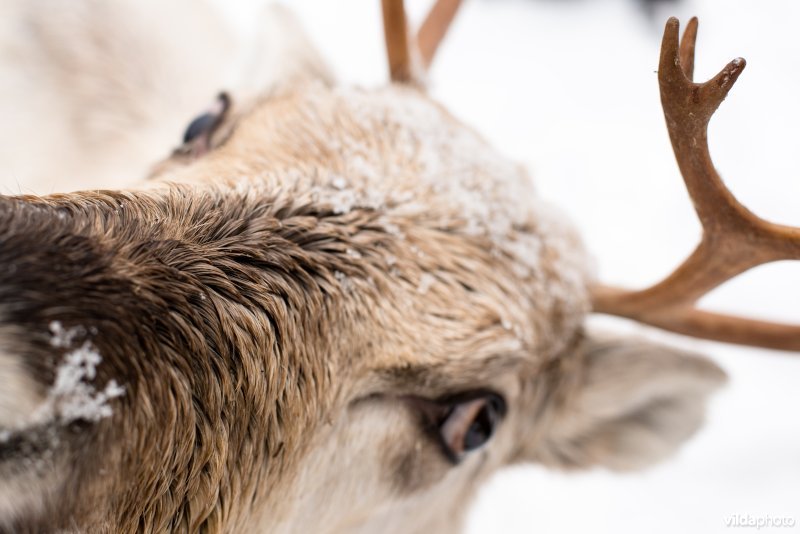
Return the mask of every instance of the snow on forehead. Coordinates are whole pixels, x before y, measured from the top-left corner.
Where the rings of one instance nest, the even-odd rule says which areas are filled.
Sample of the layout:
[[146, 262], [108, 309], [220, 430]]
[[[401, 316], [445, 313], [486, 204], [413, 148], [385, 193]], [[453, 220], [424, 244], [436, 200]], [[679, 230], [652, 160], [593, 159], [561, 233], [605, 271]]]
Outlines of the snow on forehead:
[[[493, 243], [516, 257], [525, 271], [539, 270], [543, 247], [557, 250], [564, 268], [571, 267], [575, 280], [582, 279], [586, 259], [569, 222], [547, 204], [538, 199], [528, 175], [521, 166], [502, 156], [471, 129], [459, 123], [439, 106], [415, 90], [395, 86], [376, 91], [345, 88], [335, 90], [336, 108], [350, 117], [362, 130], [359, 136], [350, 131], [325, 141], [343, 157], [344, 176], [332, 176], [326, 193], [338, 199], [337, 207], [348, 206], [393, 207], [392, 211], [399, 214], [430, 213], [434, 209], [445, 219], [463, 220], [466, 234], [489, 236]], [[364, 133], [389, 142], [389, 146], [375, 147], [374, 140], [365, 139]], [[516, 231], [521, 227], [532, 228], [534, 233]]]
[[[516, 224], [523, 224], [529, 219], [531, 204], [525, 201], [534, 197], [533, 188], [524, 170], [491, 148], [474, 132], [451, 118], [440, 107], [415, 91], [404, 88], [391, 87], [381, 90], [368, 92], [355, 89], [338, 90], [339, 104], [351, 114], [358, 123], [369, 129], [384, 129], [391, 142], [391, 155], [372, 153], [372, 158], [381, 158], [382, 176], [376, 178], [383, 181], [401, 180], [418, 193], [430, 192], [447, 202], [443, 204], [457, 209], [459, 216], [467, 221], [467, 232], [476, 234], [487, 233], [494, 236], [505, 235]], [[342, 147], [346, 151], [351, 147], [355, 166], [363, 168], [370, 158], [369, 152], [360, 149], [356, 140], [356, 146]]]

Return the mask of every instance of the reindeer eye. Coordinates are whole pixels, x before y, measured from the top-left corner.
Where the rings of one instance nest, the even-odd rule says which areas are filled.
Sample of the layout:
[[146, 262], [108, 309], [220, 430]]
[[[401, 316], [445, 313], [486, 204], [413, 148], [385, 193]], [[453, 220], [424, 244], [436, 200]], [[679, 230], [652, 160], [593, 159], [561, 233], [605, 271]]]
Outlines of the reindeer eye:
[[483, 446], [492, 436], [497, 425], [505, 413], [505, 404], [502, 398], [495, 394], [484, 394], [480, 396], [453, 403], [439, 424], [439, 433], [447, 455], [454, 461], [459, 461], [469, 452]]
[[203, 154], [209, 151], [211, 147], [211, 138], [215, 131], [223, 121], [231, 105], [231, 100], [227, 93], [220, 93], [208, 110], [195, 118], [189, 125], [185, 131], [183, 138], [184, 147], [187, 147], [193, 155], [198, 156]]
[[188, 143], [209, 132], [214, 127], [219, 117], [209, 112], [206, 112], [192, 120], [185, 132], [183, 138], [183, 143]]

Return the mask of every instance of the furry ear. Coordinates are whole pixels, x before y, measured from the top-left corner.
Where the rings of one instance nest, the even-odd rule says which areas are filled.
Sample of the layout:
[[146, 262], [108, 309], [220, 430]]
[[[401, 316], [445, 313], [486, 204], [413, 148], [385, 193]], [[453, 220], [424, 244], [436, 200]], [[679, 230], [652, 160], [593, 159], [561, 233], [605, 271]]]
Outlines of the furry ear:
[[577, 362], [577, 369], [565, 372], [558, 397], [560, 401], [536, 450], [536, 460], [547, 465], [570, 468], [603, 466], [616, 470], [629, 470], [644, 467], [671, 454], [700, 427], [703, 421], [707, 397], [727, 380], [724, 372], [710, 360], [675, 349], [636, 339], [622, 339], [587, 337], [580, 343], [578, 359], [566, 358], [568, 362]]

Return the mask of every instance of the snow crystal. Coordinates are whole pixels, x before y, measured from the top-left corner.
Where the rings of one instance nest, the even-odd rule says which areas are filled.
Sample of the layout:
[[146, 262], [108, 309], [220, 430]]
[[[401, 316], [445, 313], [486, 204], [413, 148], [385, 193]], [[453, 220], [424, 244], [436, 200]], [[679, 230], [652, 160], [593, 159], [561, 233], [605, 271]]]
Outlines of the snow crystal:
[[384, 231], [396, 237], [403, 239], [404, 235], [399, 226], [393, 223], [387, 222], [383, 224]]
[[428, 292], [431, 287], [436, 283], [436, 278], [428, 273], [423, 273], [420, 278], [419, 283], [417, 287], [417, 293], [424, 295]]
[[[97, 391], [92, 382], [97, 377], [97, 368], [102, 361], [102, 357], [90, 341], [84, 341], [82, 345], [67, 351], [57, 369], [54, 381], [44, 401], [36, 410], [28, 421], [14, 429], [6, 429], [0, 437], [0, 441], [7, 440], [12, 433], [25, 427], [43, 424], [55, 421], [63, 424], [78, 420], [97, 421], [113, 414], [108, 401], [124, 394], [124, 388], [114, 380], [109, 380], [101, 391]], [[67, 349], [74, 346], [76, 338], [86, 336], [87, 330], [83, 327], [66, 328], [58, 321], [52, 321], [49, 325], [51, 336], [50, 343], [53, 347]], [[93, 327], [90, 332], [97, 332]]]
[[96, 377], [96, 369], [103, 359], [91, 343], [87, 341], [82, 346], [65, 354], [62, 363], [58, 367], [54, 383], [48, 392], [47, 400], [38, 410], [34, 417], [36, 421], [55, 420], [65, 423], [77, 420], [97, 421], [113, 414], [107, 401], [124, 394], [124, 389], [111, 379], [99, 393], [90, 382]]
[[374, 165], [370, 163], [368, 159], [361, 154], [354, 154], [347, 162], [348, 170], [356, 176], [363, 176], [370, 180], [374, 180], [378, 179], [378, 174]]
[[353, 283], [345, 273], [338, 271], [334, 271], [334, 276], [339, 283], [343, 290], [347, 292], [351, 291], [353, 288]]
[[330, 200], [332, 204], [332, 208], [335, 214], [344, 214], [349, 213], [358, 202], [355, 192], [351, 190], [342, 190], [330, 196]]
[[51, 346], [59, 348], [71, 347], [76, 337], [80, 337], [86, 334], [85, 328], [79, 326], [67, 329], [63, 327], [62, 323], [59, 321], [52, 321], [49, 325], [49, 329], [52, 335], [50, 341]]
[[96, 367], [102, 360], [99, 354], [91, 348], [91, 345], [87, 342], [83, 346], [76, 350], [67, 353], [64, 357], [64, 362], [58, 369], [58, 373], [52, 390], [57, 393], [71, 388], [73, 384], [81, 380], [84, 376], [89, 379], [94, 379], [96, 372]]

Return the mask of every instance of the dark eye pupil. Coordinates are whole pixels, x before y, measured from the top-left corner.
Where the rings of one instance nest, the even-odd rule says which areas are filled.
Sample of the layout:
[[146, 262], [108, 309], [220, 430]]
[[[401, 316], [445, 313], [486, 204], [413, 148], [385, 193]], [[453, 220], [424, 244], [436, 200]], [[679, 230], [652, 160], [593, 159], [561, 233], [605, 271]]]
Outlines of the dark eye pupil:
[[490, 392], [477, 391], [465, 394], [439, 404], [448, 407], [437, 423], [439, 436], [447, 457], [457, 464], [468, 452], [483, 447], [492, 436], [495, 430], [505, 413], [505, 402], [500, 396]]
[[493, 432], [497, 417], [496, 407], [489, 401], [478, 413], [470, 425], [464, 437], [464, 450], [469, 451], [480, 447], [486, 443], [491, 436]]
[[471, 424], [464, 438], [464, 450], [467, 451], [473, 450], [483, 445], [487, 441], [491, 434], [492, 429], [489, 426], [487, 419], [484, 417], [480, 417]]
[[193, 145], [195, 155], [201, 154], [206, 152], [210, 149], [211, 141], [211, 137], [217, 127], [222, 123], [226, 116], [231, 105], [231, 97], [224, 92], [219, 94], [208, 110], [191, 121], [184, 133], [183, 140], [184, 145]]
[[215, 124], [218, 118], [217, 116], [210, 113], [204, 113], [196, 118], [190, 123], [185, 132], [183, 138], [183, 143], [188, 143], [192, 141], [210, 130]]

